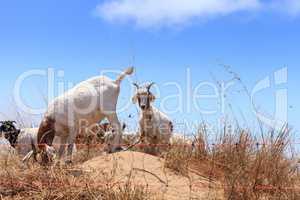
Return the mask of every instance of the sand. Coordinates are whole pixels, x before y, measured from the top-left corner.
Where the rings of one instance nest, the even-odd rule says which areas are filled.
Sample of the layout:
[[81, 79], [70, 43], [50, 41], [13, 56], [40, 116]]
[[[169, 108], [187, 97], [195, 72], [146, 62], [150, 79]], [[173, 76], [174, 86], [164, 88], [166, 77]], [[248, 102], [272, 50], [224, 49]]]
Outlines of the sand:
[[100, 156], [90, 160], [82, 164], [81, 168], [92, 176], [96, 182], [110, 182], [114, 182], [124, 184], [130, 179], [134, 185], [143, 186], [150, 191], [154, 198], [175, 200], [196, 199], [222, 199], [222, 191], [213, 188], [219, 188], [216, 183], [213, 183], [206, 178], [191, 172], [186, 177], [176, 173], [169, 169], [164, 168], [164, 160], [160, 158], [151, 155], [138, 152], [132, 152], [128, 151], [126, 152], [122, 152]]

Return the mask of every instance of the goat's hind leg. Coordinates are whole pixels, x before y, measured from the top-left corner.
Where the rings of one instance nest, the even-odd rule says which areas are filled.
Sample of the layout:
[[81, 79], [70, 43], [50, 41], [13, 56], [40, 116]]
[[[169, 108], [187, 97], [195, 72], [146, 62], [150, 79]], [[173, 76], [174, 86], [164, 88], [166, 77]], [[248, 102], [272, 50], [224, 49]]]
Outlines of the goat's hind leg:
[[57, 164], [59, 165], [65, 154], [65, 150], [67, 143], [66, 144], [67, 138], [65, 137], [61, 137], [60, 140], [58, 152], [58, 159]]
[[74, 143], [72, 142], [70, 143], [68, 143], [67, 150], [67, 158], [65, 162], [67, 164], [72, 164], [73, 157]]
[[[73, 134], [69, 136], [67, 142], [67, 157], [65, 163], [67, 164], [71, 164], [73, 159], [73, 154], [74, 146], [76, 138], [76, 134]], [[74, 132], [76, 133], [77, 131], [75, 128]]]

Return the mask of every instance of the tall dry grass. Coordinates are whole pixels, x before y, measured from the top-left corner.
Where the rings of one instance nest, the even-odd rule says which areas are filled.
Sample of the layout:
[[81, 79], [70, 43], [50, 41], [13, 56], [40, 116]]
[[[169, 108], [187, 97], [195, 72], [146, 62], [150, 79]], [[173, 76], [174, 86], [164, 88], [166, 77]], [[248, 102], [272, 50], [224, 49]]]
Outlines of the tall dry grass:
[[297, 160], [289, 150], [291, 143], [289, 139], [290, 133], [288, 127], [284, 127], [282, 130], [277, 132], [273, 130], [265, 133], [263, 141], [258, 141], [254, 135], [249, 131], [241, 129], [236, 129], [233, 134], [225, 132], [220, 133], [213, 143], [209, 144], [207, 140], [207, 133], [200, 129], [194, 147], [188, 146], [181, 141], [175, 143], [165, 157], [166, 159], [166, 166], [178, 173], [185, 174], [190, 170], [196, 171], [215, 181], [222, 183], [225, 195], [225, 199], [235, 200], [270, 199], [300, 199], [299, 178], [297, 164]]

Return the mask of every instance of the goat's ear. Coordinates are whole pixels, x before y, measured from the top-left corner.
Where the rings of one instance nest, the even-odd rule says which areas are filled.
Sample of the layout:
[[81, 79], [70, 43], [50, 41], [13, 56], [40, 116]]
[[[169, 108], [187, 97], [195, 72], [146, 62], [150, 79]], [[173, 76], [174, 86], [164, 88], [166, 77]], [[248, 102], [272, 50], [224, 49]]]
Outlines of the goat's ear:
[[132, 98], [133, 105], [134, 104], [136, 104], [138, 100], [137, 94], [136, 96], [135, 94]]
[[149, 95], [150, 102], [151, 102], [155, 101], [156, 97], [152, 94]]

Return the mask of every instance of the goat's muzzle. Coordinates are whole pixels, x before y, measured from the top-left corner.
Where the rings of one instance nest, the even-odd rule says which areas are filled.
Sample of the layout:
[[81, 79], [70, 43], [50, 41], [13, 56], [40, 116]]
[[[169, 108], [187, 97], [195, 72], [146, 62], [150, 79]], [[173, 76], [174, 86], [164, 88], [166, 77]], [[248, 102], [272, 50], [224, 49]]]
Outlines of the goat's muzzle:
[[146, 106], [145, 105], [141, 105], [141, 109], [144, 110], [146, 109]]

